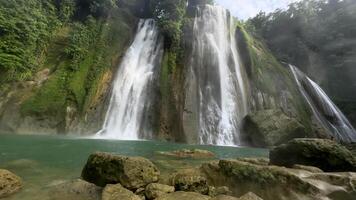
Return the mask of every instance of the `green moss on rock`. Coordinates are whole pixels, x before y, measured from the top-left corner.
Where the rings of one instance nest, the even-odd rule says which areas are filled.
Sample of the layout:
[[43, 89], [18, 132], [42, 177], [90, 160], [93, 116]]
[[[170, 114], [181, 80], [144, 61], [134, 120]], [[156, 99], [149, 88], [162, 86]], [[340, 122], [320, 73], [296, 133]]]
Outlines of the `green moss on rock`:
[[270, 152], [270, 160], [272, 164], [277, 165], [287, 166], [288, 167], [297, 164], [313, 166], [317, 167], [325, 171], [333, 172], [342, 171], [356, 171], [356, 159], [352, 153], [345, 147], [331, 140], [321, 139], [295, 139], [283, 145], [281, 145], [275, 148]]

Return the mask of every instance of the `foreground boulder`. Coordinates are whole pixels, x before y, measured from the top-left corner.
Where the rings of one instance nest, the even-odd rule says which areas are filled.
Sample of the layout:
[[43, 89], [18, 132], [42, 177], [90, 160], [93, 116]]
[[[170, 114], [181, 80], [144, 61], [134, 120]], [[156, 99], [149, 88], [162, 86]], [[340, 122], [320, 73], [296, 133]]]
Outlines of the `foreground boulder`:
[[172, 186], [165, 185], [156, 183], [150, 183], [146, 188], [145, 192], [145, 196], [149, 199], [154, 199], [158, 198], [158, 197], [168, 193], [173, 193], [175, 190], [176, 189]]
[[194, 192], [206, 195], [209, 193], [209, 186], [207, 182], [207, 179], [202, 175], [198, 169], [184, 169], [177, 172], [172, 175], [170, 179], [171, 184], [175, 187], [176, 191], [179, 191]]
[[132, 192], [123, 187], [119, 184], [114, 185], [108, 184], [104, 189], [102, 195], [102, 200], [141, 200], [139, 196], [136, 195]]
[[65, 199], [66, 200], [100, 200], [101, 196], [102, 188], [97, 186], [94, 184], [85, 181], [80, 179], [69, 181], [68, 181], [50, 185], [49, 193], [48, 195], [50, 200], [61, 200]]
[[248, 192], [248, 193], [240, 197], [239, 200], [264, 200], [255, 194], [251, 192]]
[[[351, 200], [356, 199], [356, 188], [353, 186], [356, 185], [356, 173], [349, 172], [345, 173], [325, 173], [314, 167], [310, 168], [307, 166], [296, 166], [300, 169], [268, 165], [264, 162], [258, 162], [254, 159], [237, 159], [235, 160], [224, 160], [203, 164], [200, 170], [206, 177], [209, 185], [220, 186], [225, 185], [232, 189], [233, 196], [243, 196], [239, 199], [256, 199], [275, 200], [296, 199], [307, 200], [320, 199]], [[252, 192], [258, 195], [245, 195], [247, 192]]]
[[271, 164], [276, 165], [291, 167], [296, 164], [314, 166], [328, 172], [352, 171], [356, 172], [356, 160], [352, 153], [348, 149], [341, 145], [331, 140], [323, 139], [295, 139], [285, 144], [277, 147], [270, 151], [270, 160]]
[[224, 195], [219, 195], [215, 197], [209, 200], [240, 200], [240, 199], [235, 197]]
[[82, 172], [82, 176], [84, 180], [88, 181], [97, 185], [103, 187], [107, 184], [114, 184], [119, 183], [126, 188], [131, 190], [135, 190], [146, 186], [151, 183], [158, 181], [160, 173], [156, 166], [150, 161], [144, 158], [140, 157], [129, 157], [104, 153], [95, 153], [89, 156], [89, 158]]
[[261, 110], [246, 116], [243, 123], [243, 129], [245, 134], [243, 136], [243, 141], [250, 145], [258, 147], [265, 147], [278, 145], [286, 142], [292, 139], [300, 137], [310, 137], [306, 130], [304, 126], [295, 119], [290, 117], [285, 114], [280, 110]]
[[22, 187], [22, 181], [19, 177], [7, 170], [1, 169], [0, 170], [0, 198], [6, 197], [15, 193], [19, 191]]

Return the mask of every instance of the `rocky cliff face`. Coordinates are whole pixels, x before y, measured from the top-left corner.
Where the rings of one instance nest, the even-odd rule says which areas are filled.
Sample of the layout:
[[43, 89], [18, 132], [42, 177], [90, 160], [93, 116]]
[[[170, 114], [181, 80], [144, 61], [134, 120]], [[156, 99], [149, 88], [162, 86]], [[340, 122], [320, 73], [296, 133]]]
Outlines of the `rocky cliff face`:
[[102, 125], [113, 78], [113, 74], [116, 70], [123, 54], [126, 50], [134, 35], [139, 13], [136, 13], [137, 8], [127, 4], [112, 7], [107, 15], [95, 18], [89, 15], [85, 20], [78, 19], [79, 17], [73, 16], [70, 22], [64, 23], [53, 31], [47, 46], [40, 57], [45, 61], [37, 67], [33, 76], [23, 81], [18, 81], [6, 84], [1, 90], [0, 109], [0, 132], [22, 134], [60, 134], [77, 133], [84, 134], [95, 133]]
[[[160, 69], [159, 93], [160, 99], [154, 107], [160, 117], [154, 128], [158, 139], [183, 142], [197, 143], [197, 121], [199, 113], [193, 111], [196, 99], [188, 98], [186, 81], [189, 74], [189, 68], [193, 46], [193, 29], [197, 6], [211, 1], [189, 1], [188, 8], [182, 0], [175, 9], [171, 10], [154, 1], [137, 0], [133, 1], [124, 0], [119, 2], [116, 6], [110, 9], [107, 16], [97, 19], [90, 19], [80, 22], [65, 23], [57, 28], [43, 54], [44, 62], [30, 79], [9, 84], [0, 91], [0, 132], [22, 134], [30, 133], [37, 134], [92, 134], [98, 131], [102, 126], [107, 109], [113, 76], [124, 53], [132, 41], [139, 18], [155, 17], [165, 40], [165, 51]], [[243, 70], [246, 93], [248, 113], [261, 112], [272, 109], [294, 122], [303, 129], [303, 135], [311, 135], [315, 137], [312, 113], [301, 96], [289, 70], [276, 60], [263, 43], [252, 37], [245, 29], [243, 24], [236, 23], [236, 31], [233, 35], [238, 51], [239, 57]], [[68, 51], [73, 49], [73, 40], [87, 36], [93, 42], [87, 45], [84, 52], [68, 56]], [[158, 7], [169, 14], [167, 18], [163, 17], [157, 11]], [[269, 145], [273, 145], [277, 141], [271, 141]], [[294, 137], [302, 136], [294, 133]]]

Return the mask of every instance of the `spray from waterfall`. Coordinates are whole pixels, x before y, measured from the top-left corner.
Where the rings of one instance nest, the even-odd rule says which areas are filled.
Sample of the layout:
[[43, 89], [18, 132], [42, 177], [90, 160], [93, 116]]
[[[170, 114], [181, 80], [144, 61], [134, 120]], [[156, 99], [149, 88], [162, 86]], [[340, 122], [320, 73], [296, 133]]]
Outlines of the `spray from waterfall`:
[[290, 64], [290, 68], [298, 85], [300, 91], [307, 102], [310, 106], [312, 110], [315, 117], [326, 130], [336, 139], [340, 141], [349, 142], [356, 142], [356, 131], [344, 115], [339, 109], [331, 100], [323, 90], [313, 81], [297, 68], [291, 65]]
[[238, 145], [240, 142], [239, 136], [240, 130], [240, 124], [243, 118], [248, 112], [245, 87], [244, 74], [241, 66], [235, 37], [236, 25], [234, 19], [226, 9], [218, 6], [205, 5], [203, 6], [198, 6], [196, 16], [194, 21], [193, 34], [192, 53], [188, 71], [187, 82], [187, 91], [188, 99], [197, 99], [195, 109], [197, 114], [198, 132], [198, 142], [202, 144], [229, 145]]
[[159, 71], [159, 67], [163, 52], [163, 39], [160, 37], [159, 32], [153, 19], [141, 20], [139, 23], [137, 32], [134, 41], [124, 56], [117, 72], [113, 86], [112, 94], [108, 110], [102, 130], [96, 136], [113, 139], [124, 139], [128, 140], [145, 139], [150, 139], [153, 137], [150, 129], [147, 125], [148, 111], [154, 102], [154, 94], [155, 80]]

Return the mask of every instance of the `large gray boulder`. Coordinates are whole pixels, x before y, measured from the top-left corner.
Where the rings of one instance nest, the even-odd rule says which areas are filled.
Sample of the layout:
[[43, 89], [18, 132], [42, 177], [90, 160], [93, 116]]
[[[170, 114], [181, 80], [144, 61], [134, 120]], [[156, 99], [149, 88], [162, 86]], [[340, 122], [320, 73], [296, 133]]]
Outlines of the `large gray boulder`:
[[146, 186], [151, 183], [158, 182], [160, 173], [156, 166], [149, 160], [141, 157], [129, 157], [117, 155], [106, 153], [98, 152], [90, 155], [88, 160], [82, 172], [82, 176], [84, 180], [88, 181], [97, 185], [103, 187], [107, 184], [114, 184], [119, 183], [126, 188], [131, 190], [135, 190]]
[[245, 134], [243, 136], [243, 141], [253, 146], [260, 147], [265, 147], [278, 145], [286, 142], [294, 138], [311, 137], [308, 133], [305, 127], [294, 118], [289, 117], [280, 110], [263, 110], [255, 112], [246, 116], [243, 122], [243, 129]]
[[[266, 165], [265, 162], [256, 162], [252, 159], [236, 159], [232, 160], [221, 160], [217, 162], [213, 162], [202, 165], [201, 170], [207, 178], [209, 185], [227, 185], [232, 191], [234, 196], [238, 196], [242, 199], [257, 199], [261, 198], [266, 199], [282, 200], [287, 199], [301, 199], [305, 200], [320, 199], [338, 199], [347, 200], [356, 199], [356, 189], [354, 186], [356, 183], [356, 173], [349, 172], [339, 173], [325, 173], [315, 168], [310, 169], [306, 166], [296, 166], [300, 169], [283, 167], [272, 165]], [[248, 192], [252, 192], [258, 196], [252, 194], [245, 196], [241, 196]]]
[[121, 186], [121, 184], [118, 184], [114, 185], [108, 184], [104, 189], [102, 195], [102, 200], [141, 200], [140, 197], [136, 195], [132, 192]]
[[1, 169], [0, 170], [0, 198], [3, 198], [11, 195], [19, 191], [22, 187], [22, 181], [19, 177], [7, 170]]
[[356, 172], [356, 159], [353, 155], [348, 149], [341, 145], [331, 140], [323, 139], [295, 139], [285, 144], [277, 147], [270, 151], [270, 160], [271, 164], [289, 167], [291, 167], [296, 164], [313, 166], [317, 167], [325, 171], [329, 172], [352, 171]]
[[76, 180], [68, 181], [50, 185], [50, 189], [48, 191], [49, 200], [64, 200], [62, 199], [69, 200], [100, 200], [101, 196], [102, 188], [95, 185], [95, 184], [87, 182], [83, 180], [79, 179]]

